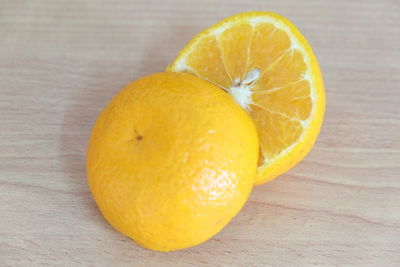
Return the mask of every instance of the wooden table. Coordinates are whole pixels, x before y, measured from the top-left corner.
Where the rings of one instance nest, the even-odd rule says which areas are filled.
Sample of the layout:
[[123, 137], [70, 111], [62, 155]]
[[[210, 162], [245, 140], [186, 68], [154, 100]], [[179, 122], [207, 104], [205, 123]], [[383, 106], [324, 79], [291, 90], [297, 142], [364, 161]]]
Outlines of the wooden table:
[[[214, 266], [400, 266], [400, 4], [399, 0], [339, 1], [297, 1], [293, 0], [265, 1], [229, 1], [143, 0], [109, 1], [0, 0], [0, 265], [12, 266], [53, 265], [76, 266], [80, 265], [101, 266], [196, 266], [208, 264]], [[89, 192], [85, 174], [85, 152], [90, 131], [97, 114], [117, 91], [129, 82], [146, 74], [162, 71], [187, 41], [200, 30], [225, 17], [246, 10], [269, 10], [283, 14], [293, 21], [310, 41], [320, 62], [326, 83], [327, 97], [327, 113], [320, 138], [309, 156], [295, 168], [275, 181], [255, 188], [249, 201], [239, 215], [220, 233], [207, 242], [189, 249], [168, 253], [161, 253], [145, 250], [114, 230], [101, 216]]]

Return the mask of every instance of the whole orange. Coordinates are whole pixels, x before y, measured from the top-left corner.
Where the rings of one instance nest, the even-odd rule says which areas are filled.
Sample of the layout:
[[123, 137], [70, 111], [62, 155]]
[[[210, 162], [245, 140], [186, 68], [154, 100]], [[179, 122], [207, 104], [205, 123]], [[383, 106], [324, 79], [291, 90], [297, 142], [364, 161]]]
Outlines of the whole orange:
[[257, 165], [259, 145], [255, 125], [242, 108], [227, 93], [210, 83], [194, 76], [182, 73], [159, 73], [144, 77], [130, 84], [112, 99], [96, 121], [91, 137], [87, 154], [87, 169], [89, 184], [95, 200], [106, 220], [119, 231], [128, 236], [144, 247], [161, 251], [177, 250], [196, 245], [210, 238], [222, 229], [241, 209], [253, 187]]

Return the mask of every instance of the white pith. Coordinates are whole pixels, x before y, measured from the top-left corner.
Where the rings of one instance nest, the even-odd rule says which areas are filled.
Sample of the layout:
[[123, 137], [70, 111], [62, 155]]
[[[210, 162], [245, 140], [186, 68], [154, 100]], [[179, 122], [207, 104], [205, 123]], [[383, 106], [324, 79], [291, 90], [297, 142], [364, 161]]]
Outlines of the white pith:
[[241, 105], [243, 109], [248, 110], [250, 104], [254, 103], [253, 102], [251, 98], [252, 94], [252, 90], [251, 89], [260, 76], [260, 71], [258, 68], [254, 68], [254, 69], [248, 72], [243, 80], [242, 80], [238, 77], [235, 78], [233, 84], [230, 88], [227, 88], [227, 90], [236, 101], [237, 102]]

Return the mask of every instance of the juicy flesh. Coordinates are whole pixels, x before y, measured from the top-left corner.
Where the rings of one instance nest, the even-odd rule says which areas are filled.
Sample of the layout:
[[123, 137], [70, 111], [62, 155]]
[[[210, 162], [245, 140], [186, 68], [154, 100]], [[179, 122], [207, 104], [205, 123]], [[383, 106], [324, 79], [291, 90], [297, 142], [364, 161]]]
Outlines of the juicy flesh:
[[286, 32], [269, 23], [260, 23], [253, 25], [246, 22], [221, 29], [198, 40], [196, 47], [185, 58], [183, 71], [189, 72], [220, 86], [232, 95], [235, 99], [248, 113], [256, 124], [260, 138], [261, 154], [259, 164], [262, 165], [280, 154], [301, 138], [302, 133], [312, 109], [312, 102], [310, 84], [307, 73], [307, 67], [303, 55], [291, 41]]

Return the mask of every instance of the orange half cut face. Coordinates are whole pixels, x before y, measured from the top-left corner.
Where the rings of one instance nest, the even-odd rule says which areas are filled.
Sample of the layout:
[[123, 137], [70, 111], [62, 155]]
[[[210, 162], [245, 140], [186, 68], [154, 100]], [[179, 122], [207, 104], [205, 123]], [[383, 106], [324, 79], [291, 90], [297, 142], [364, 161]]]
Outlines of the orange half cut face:
[[306, 40], [295, 26], [285, 18], [277, 14], [269, 12], [246, 12], [226, 19], [195, 36], [183, 49], [172, 64], [167, 67], [167, 71], [189, 73], [195, 75], [216, 85], [228, 92], [245, 110], [255, 123], [258, 133], [260, 145], [260, 154], [255, 184], [261, 184], [271, 180], [288, 170], [305, 157], [314, 144], [320, 131], [325, 109], [325, 96], [322, 76], [318, 63], [310, 46]]

